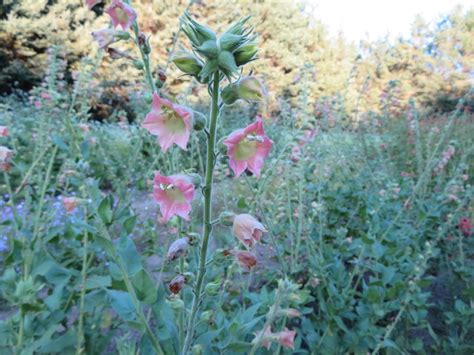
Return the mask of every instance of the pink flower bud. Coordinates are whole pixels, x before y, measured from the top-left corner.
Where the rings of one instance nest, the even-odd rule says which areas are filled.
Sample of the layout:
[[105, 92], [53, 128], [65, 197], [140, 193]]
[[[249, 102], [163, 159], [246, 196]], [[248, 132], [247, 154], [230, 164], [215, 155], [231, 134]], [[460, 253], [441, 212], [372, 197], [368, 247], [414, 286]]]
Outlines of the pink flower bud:
[[234, 217], [233, 229], [233, 233], [247, 248], [251, 248], [258, 242], [259, 242], [264, 232], [268, 232], [267, 231], [264, 226], [256, 219], [252, 216], [248, 214], [241, 214]]
[[9, 131], [8, 127], [4, 126], [0, 126], [0, 137], [7, 137], [9, 135]]
[[174, 294], [178, 294], [181, 291], [185, 284], [186, 280], [184, 276], [185, 275], [179, 274], [171, 280], [168, 286], [169, 290]]
[[81, 123], [77, 125], [82, 132], [87, 133], [91, 130], [90, 129], [89, 125], [84, 123]]

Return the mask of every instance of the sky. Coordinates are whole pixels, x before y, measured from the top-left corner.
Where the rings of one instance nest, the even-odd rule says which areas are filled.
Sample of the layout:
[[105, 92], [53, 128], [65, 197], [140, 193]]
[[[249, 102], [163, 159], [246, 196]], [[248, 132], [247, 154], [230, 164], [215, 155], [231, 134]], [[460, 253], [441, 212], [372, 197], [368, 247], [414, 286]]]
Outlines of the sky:
[[308, 11], [314, 14], [315, 18], [321, 21], [328, 26], [331, 35], [337, 35], [339, 31], [343, 32], [346, 38], [357, 42], [363, 39], [378, 39], [390, 33], [392, 38], [401, 35], [408, 36], [410, 32], [410, 26], [418, 13], [429, 23], [436, 23], [440, 14], [447, 13], [458, 4], [466, 9], [474, 6], [474, 0], [304, 0], [308, 7]]

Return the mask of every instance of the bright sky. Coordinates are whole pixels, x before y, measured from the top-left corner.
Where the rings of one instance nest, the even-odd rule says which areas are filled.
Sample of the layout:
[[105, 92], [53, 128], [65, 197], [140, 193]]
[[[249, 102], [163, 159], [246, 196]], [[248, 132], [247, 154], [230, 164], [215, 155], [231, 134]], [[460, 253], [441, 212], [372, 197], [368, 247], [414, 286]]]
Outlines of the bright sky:
[[316, 18], [328, 26], [331, 34], [336, 35], [340, 30], [344, 33], [346, 38], [357, 42], [361, 39], [367, 38], [367, 33], [369, 39], [376, 39], [390, 33], [392, 37], [400, 34], [408, 36], [410, 32], [410, 26], [417, 14], [421, 14], [424, 19], [430, 23], [434, 23], [439, 19], [439, 15], [448, 12], [458, 4], [462, 5], [466, 9], [474, 6], [474, 0], [304, 0]]

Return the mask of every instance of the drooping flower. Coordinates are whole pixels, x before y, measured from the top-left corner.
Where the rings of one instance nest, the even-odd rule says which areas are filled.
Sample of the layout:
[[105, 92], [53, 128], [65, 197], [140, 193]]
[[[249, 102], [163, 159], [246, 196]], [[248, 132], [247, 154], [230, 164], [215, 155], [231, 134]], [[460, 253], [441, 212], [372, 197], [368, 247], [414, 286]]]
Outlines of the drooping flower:
[[95, 31], [91, 33], [94, 39], [98, 44], [100, 49], [105, 49], [111, 44], [117, 41], [118, 40], [117, 35], [120, 33], [116, 29], [105, 28]]
[[166, 222], [175, 215], [189, 221], [189, 214], [191, 210], [191, 203], [194, 196], [195, 188], [193, 184], [187, 176], [180, 174], [165, 176], [161, 175], [159, 171], [155, 172], [154, 185], [154, 189], [153, 194], [155, 199], [159, 205], [161, 213], [163, 217], [163, 221]]
[[465, 217], [463, 217], [459, 219], [458, 226], [462, 234], [466, 237], [470, 236], [474, 230], [474, 227], [469, 218]]
[[7, 137], [9, 135], [9, 131], [8, 127], [4, 126], [0, 126], [0, 137]]
[[157, 93], [153, 94], [152, 110], [146, 116], [142, 126], [152, 134], [157, 136], [161, 149], [165, 152], [171, 147], [173, 143], [185, 150], [188, 142], [193, 124], [193, 113], [191, 109], [174, 103], [166, 99], [161, 98]]
[[179, 274], [171, 280], [168, 286], [169, 290], [174, 294], [178, 294], [184, 286], [186, 280], [184, 276], [185, 275]]
[[278, 338], [278, 342], [284, 347], [290, 348], [293, 349], [294, 347], [294, 340], [296, 333], [296, 331], [291, 331], [286, 328], [285, 329], [285, 330], [278, 333], [277, 332]]
[[187, 237], [183, 237], [185, 238], [180, 238], [174, 241], [170, 246], [167, 253], [167, 260], [171, 261], [175, 260], [180, 257], [186, 255], [189, 244], [189, 238]]
[[264, 163], [264, 159], [268, 156], [270, 150], [273, 143], [265, 134], [261, 117], [257, 117], [257, 121], [243, 129], [239, 129], [230, 134], [223, 142], [227, 147], [227, 154], [230, 159], [230, 166], [236, 177], [240, 176], [247, 168], [257, 177], [259, 176]]
[[121, 0], [112, 0], [111, 4], [105, 11], [111, 16], [112, 23], [115, 28], [120, 25], [125, 32], [130, 29], [136, 19], [137, 15], [135, 11], [129, 4], [125, 3]]
[[0, 163], [9, 163], [14, 154], [14, 151], [9, 149], [9, 148], [2, 146], [0, 146]]
[[63, 199], [63, 203], [67, 213], [70, 214], [73, 212], [80, 202], [82, 200], [76, 197], [64, 197]]
[[258, 242], [259, 242], [264, 232], [268, 232], [263, 225], [256, 219], [252, 216], [248, 214], [242, 214], [235, 216], [233, 224], [233, 233], [247, 248], [251, 248]]
[[251, 270], [253, 268], [257, 265], [257, 260], [256, 256], [252, 253], [248, 251], [236, 250], [237, 251], [233, 251], [233, 253], [239, 263], [241, 267], [247, 270]]
[[89, 10], [90, 10], [96, 5], [102, 2], [102, 0], [85, 0], [85, 3]]

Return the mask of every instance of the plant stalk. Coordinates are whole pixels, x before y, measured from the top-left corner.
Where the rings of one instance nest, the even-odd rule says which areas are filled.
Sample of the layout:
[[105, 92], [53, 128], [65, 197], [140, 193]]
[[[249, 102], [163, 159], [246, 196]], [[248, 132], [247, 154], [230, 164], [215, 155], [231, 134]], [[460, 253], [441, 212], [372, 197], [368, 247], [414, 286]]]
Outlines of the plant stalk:
[[189, 318], [184, 346], [182, 352], [183, 355], [187, 354], [193, 341], [195, 322], [197, 313], [201, 300], [201, 295], [204, 278], [206, 270], [206, 261], [209, 239], [212, 229], [212, 225], [211, 221], [212, 215], [212, 200], [211, 202], [212, 193], [213, 175], [215, 163], [215, 154], [216, 134], [217, 122], [219, 114], [219, 92], [220, 72], [215, 72], [213, 81], [212, 100], [211, 114], [209, 126], [209, 134], [207, 148], [207, 156], [205, 184], [203, 188], [204, 202], [204, 227], [202, 237], [202, 242], [200, 250], [199, 267], [194, 292], [191, 311]]

